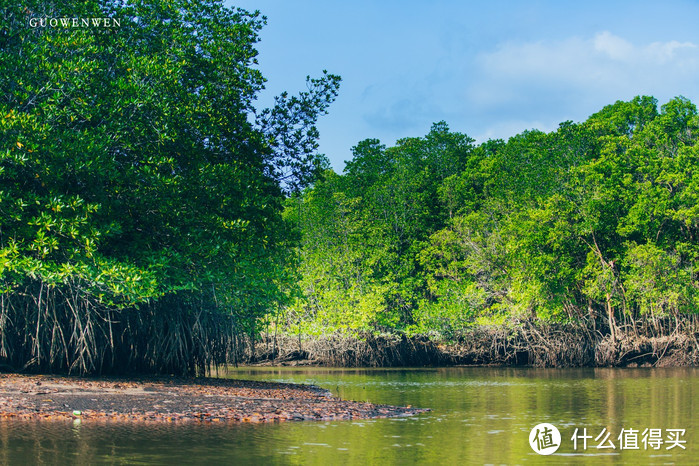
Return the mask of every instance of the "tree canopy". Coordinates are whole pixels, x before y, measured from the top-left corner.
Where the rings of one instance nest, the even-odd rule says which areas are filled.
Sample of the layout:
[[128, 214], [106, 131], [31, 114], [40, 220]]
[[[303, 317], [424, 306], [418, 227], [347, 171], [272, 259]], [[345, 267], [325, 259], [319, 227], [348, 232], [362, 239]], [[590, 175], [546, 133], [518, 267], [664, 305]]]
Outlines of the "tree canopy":
[[426, 137], [402, 139], [390, 148], [373, 139], [359, 142], [342, 175], [327, 173], [325, 180], [287, 203], [287, 212], [299, 222], [303, 238], [300, 282], [306, 297], [290, 308], [289, 321], [297, 331], [404, 332], [433, 334], [446, 339], [454, 338], [472, 326], [531, 320], [550, 322], [584, 321], [613, 335], [621, 323], [656, 322], [698, 312], [699, 299], [699, 226], [697, 185], [699, 121], [695, 105], [681, 96], [659, 107], [653, 97], [641, 97], [607, 106], [583, 123], [564, 122], [553, 132], [526, 131], [505, 141], [488, 141], [475, 146], [468, 136], [450, 131], [444, 123], [436, 124]]
[[[259, 13], [227, 8], [217, 0], [100, 0], [72, 3], [32, 0], [20, 4], [4, 2], [0, 10], [6, 24], [0, 32], [0, 360], [19, 368], [86, 371], [139, 370], [187, 372], [229, 359], [235, 348], [235, 335], [287, 298], [295, 276], [288, 262], [294, 237], [280, 213], [285, 192], [298, 191], [314, 179], [324, 161], [317, 153], [315, 121], [336, 97], [340, 78], [326, 73], [307, 82], [308, 89], [297, 96], [281, 95], [272, 109], [257, 111], [253, 104], [265, 81], [257, 67], [255, 44], [265, 20]], [[113, 18], [119, 26], [105, 27], [30, 27], [31, 18]]]

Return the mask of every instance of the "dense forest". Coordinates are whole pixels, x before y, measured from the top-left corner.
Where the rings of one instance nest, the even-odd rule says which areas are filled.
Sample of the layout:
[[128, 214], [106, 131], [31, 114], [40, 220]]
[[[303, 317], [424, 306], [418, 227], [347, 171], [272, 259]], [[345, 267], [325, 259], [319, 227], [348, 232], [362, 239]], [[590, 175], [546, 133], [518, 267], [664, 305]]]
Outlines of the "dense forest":
[[284, 311], [285, 330], [314, 336], [330, 332], [359, 335], [369, 333], [424, 335], [441, 342], [460, 341], [474, 327], [556, 323], [579, 323], [578, 331], [592, 331], [615, 342], [620, 333], [667, 334], [696, 322], [699, 261], [699, 121], [695, 105], [681, 96], [659, 107], [655, 98], [645, 96], [607, 106], [583, 123], [564, 122], [553, 132], [526, 131], [505, 141], [492, 140], [479, 144], [464, 134], [452, 132], [444, 122], [436, 123], [425, 137], [404, 138], [390, 148], [371, 138], [356, 145], [342, 175], [327, 170], [322, 181], [286, 201], [286, 214], [301, 230], [300, 265], [302, 297]]
[[[0, 365], [18, 370], [34, 371], [191, 373], [235, 359], [238, 335], [251, 333], [258, 318], [284, 304], [295, 279], [291, 257], [295, 239], [282, 214], [284, 196], [306, 185], [318, 170], [316, 119], [336, 97], [340, 78], [326, 73], [307, 82], [307, 89], [296, 96], [281, 94], [271, 109], [255, 110], [254, 101], [266, 82], [257, 68], [255, 44], [265, 19], [257, 13], [227, 9], [218, 1], [157, 0], [61, 2], [31, 0], [24, 2], [2, 2], [0, 38]], [[120, 25], [72, 27], [70, 23], [31, 27], [31, 18], [112, 18]]]
[[[7, 26], [0, 30], [0, 367], [22, 371], [203, 373], [212, 365], [237, 361], [243, 342], [254, 342], [260, 332], [311, 337], [334, 335], [363, 339], [378, 335], [425, 338], [437, 342], [463, 342], [473, 329], [561, 323], [615, 341], [630, 332], [659, 335], [696, 327], [699, 254], [699, 119], [695, 105], [680, 96], [659, 107], [654, 97], [639, 97], [610, 105], [581, 123], [566, 122], [550, 133], [532, 130], [504, 140], [479, 143], [439, 121], [426, 136], [401, 139], [391, 148], [372, 138], [358, 143], [342, 174], [336, 174], [318, 151], [316, 122], [338, 94], [340, 78], [328, 73], [307, 81], [307, 89], [295, 96], [281, 94], [270, 109], [258, 110], [254, 103], [265, 82], [257, 67], [255, 44], [265, 20], [257, 13], [227, 9], [218, 0], [89, 1], [74, 5], [35, 0], [0, 7]], [[120, 27], [29, 27], [29, 18], [117, 17]]]

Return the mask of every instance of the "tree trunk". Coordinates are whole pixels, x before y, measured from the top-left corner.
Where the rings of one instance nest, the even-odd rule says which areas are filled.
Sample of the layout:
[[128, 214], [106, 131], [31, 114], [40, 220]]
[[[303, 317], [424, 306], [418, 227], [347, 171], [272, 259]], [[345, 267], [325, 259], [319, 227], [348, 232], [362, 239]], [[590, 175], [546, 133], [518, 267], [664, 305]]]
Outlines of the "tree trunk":
[[608, 292], [606, 295], [606, 304], [608, 316], [609, 325], [612, 342], [614, 345], [616, 342], [616, 328], [614, 316], [614, 312], [611, 303], [611, 296]]

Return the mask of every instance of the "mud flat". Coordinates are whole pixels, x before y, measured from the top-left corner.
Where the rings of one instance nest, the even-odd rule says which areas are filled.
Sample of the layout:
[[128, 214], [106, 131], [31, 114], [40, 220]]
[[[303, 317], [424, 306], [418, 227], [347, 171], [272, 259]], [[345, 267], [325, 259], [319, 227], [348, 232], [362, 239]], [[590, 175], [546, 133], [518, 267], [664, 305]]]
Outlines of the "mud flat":
[[225, 379], [203, 378], [152, 377], [139, 379], [101, 378], [87, 378], [63, 376], [0, 374], [0, 418], [21, 419], [72, 419], [78, 422], [122, 421], [129, 422], [279, 422], [283, 421], [364, 419], [415, 415], [429, 410], [410, 407], [400, 407], [342, 400], [332, 396], [330, 392], [315, 386]]

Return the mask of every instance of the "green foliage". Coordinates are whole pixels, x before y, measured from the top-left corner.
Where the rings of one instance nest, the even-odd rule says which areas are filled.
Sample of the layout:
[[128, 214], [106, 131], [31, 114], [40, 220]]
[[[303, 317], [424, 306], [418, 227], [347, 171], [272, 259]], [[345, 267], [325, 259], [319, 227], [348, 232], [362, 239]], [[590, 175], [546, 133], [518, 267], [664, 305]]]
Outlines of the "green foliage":
[[[665, 316], [672, 312], [695, 312], [697, 305], [696, 272], [692, 270], [691, 264], [696, 262], [697, 256], [695, 252], [689, 261], [675, 250], [668, 252], [650, 242], [643, 245], [634, 245], [630, 247], [626, 257], [627, 272], [625, 278], [625, 285], [629, 299], [636, 303], [641, 314], [654, 314]], [[687, 247], [697, 250], [688, 245], [678, 245], [681, 251]]]
[[[255, 44], [265, 20], [257, 13], [227, 9], [217, 0], [90, 1], [77, 4], [34, 1], [0, 8], [8, 26], [0, 31], [0, 282], [3, 290], [0, 323], [3, 339], [0, 354], [19, 366], [87, 371], [119, 369], [107, 356], [130, 346], [129, 359], [146, 370], [184, 371], [213, 362], [223, 362], [234, 346], [235, 333], [254, 328], [255, 320], [289, 298], [296, 276], [288, 270], [295, 238], [281, 214], [284, 190], [299, 189], [313, 180], [324, 160], [315, 153], [316, 121], [337, 94], [340, 78], [326, 73], [297, 97], [280, 96], [275, 107], [256, 114], [253, 103], [265, 80], [257, 69]], [[29, 17], [115, 18], [120, 27], [29, 28]], [[88, 345], [83, 328], [42, 352], [51, 335], [89, 321], [95, 327]], [[38, 329], [32, 341], [24, 339], [23, 332], [34, 325]], [[41, 320], [52, 314], [53, 324], [44, 330]], [[160, 335], [165, 341], [152, 342], [148, 333]]]
[[616, 102], [579, 124], [565, 122], [554, 132], [527, 131], [506, 141], [489, 141], [474, 147], [470, 139], [438, 123], [425, 138], [407, 138], [388, 148], [371, 139], [358, 144], [343, 176], [333, 174], [295, 200], [303, 242], [301, 253], [301, 283], [305, 298], [293, 305], [301, 321], [325, 326], [310, 309], [322, 307], [324, 316], [333, 315], [332, 331], [360, 323], [363, 330], [391, 330], [436, 334], [449, 340], [471, 325], [532, 318], [548, 321], [576, 321], [590, 319], [613, 332], [619, 319], [642, 319], [697, 312], [699, 215], [697, 182], [699, 119], [695, 105], [683, 97], [674, 99], [659, 108], [653, 97], [638, 97], [628, 102]]
[[302, 233], [301, 264], [301, 286], [306, 298], [293, 307], [295, 315], [316, 323], [325, 330], [348, 329], [355, 331], [400, 329], [414, 322], [413, 312], [424, 288], [424, 277], [418, 255], [431, 233], [444, 226], [448, 218], [441, 205], [438, 190], [442, 181], [457, 174], [467, 166], [473, 150], [472, 140], [464, 135], [449, 132], [445, 123], [437, 123], [426, 137], [402, 139], [396, 147], [387, 148], [375, 140], [362, 141], [353, 149], [354, 159], [348, 162], [343, 176], [328, 172], [324, 180], [287, 204], [287, 210], [295, 214]]

